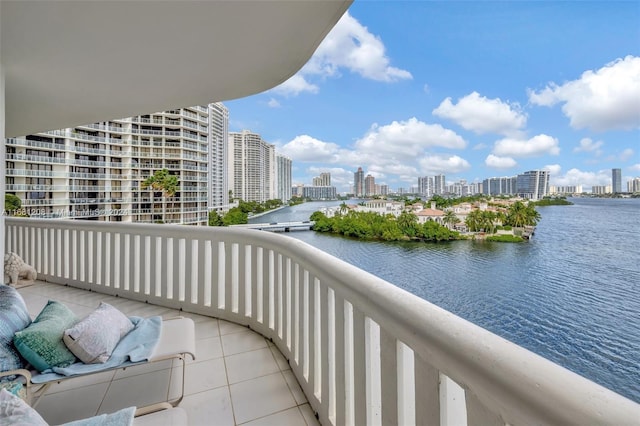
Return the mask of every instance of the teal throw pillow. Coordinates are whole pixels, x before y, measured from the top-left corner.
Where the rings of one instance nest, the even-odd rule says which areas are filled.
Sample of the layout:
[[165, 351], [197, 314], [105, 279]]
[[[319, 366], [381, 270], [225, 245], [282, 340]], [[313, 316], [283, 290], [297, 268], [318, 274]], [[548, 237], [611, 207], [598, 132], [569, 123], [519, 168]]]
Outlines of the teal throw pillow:
[[63, 304], [55, 301], [49, 301], [34, 321], [25, 329], [16, 333], [14, 339], [14, 344], [23, 357], [37, 370], [41, 372], [54, 367], [66, 367], [76, 362], [76, 358], [63, 343], [63, 334], [65, 330], [74, 326], [78, 321], [76, 315]]

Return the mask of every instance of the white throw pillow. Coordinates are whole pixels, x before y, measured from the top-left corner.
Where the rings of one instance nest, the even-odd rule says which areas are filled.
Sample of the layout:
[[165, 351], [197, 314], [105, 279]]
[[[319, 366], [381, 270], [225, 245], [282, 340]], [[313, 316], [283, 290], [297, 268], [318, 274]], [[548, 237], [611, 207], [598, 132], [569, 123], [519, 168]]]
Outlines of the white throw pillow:
[[87, 364], [100, 363], [106, 362], [121, 339], [134, 328], [130, 320], [120, 311], [107, 303], [101, 302], [100, 306], [93, 312], [74, 326], [64, 332], [63, 340], [65, 344], [71, 352], [83, 362]]
[[4, 389], [0, 389], [0, 424], [5, 425], [38, 426], [48, 426], [48, 425], [36, 410], [30, 407], [26, 402]]

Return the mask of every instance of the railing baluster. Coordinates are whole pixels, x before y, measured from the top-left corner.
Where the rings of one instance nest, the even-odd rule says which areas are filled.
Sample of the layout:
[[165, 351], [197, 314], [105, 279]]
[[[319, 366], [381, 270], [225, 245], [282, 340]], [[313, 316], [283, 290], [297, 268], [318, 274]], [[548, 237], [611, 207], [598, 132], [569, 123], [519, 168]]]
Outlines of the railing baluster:
[[487, 408], [475, 395], [466, 390], [465, 395], [468, 426], [504, 426], [505, 422], [496, 414], [487, 409]]
[[253, 249], [252, 245], [245, 245], [244, 250], [242, 273], [242, 278], [241, 282], [243, 287], [241, 305], [242, 314], [246, 317], [251, 318], [253, 314], [252, 305], [254, 298], [253, 294], [255, 286], [255, 283], [252, 272], [253, 266]]
[[329, 309], [329, 293], [327, 285], [320, 280], [316, 280], [317, 290], [317, 294], [319, 301], [319, 305], [320, 345], [319, 349], [320, 367], [320, 398], [322, 403], [321, 422], [325, 419], [330, 419], [329, 407], [334, 406], [334, 402], [330, 401], [331, 394], [329, 390], [330, 386], [330, 366], [334, 361], [334, 354], [331, 354], [329, 348], [329, 326], [330, 322]]
[[364, 314], [354, 306], [353, 309], [353, 346], [354, 358], [353, 362], [354, 380], [354, 413], [355, 425], [363, 425], [368, 424], [367, 411], [367, 384], [366, 361], [367, 356], [366, 351], [366, 320]]
[[415, 409], [416, 425], [433, 425], [440, 424], [440, 408], [439, 385], [439, 371], [422, 359], [418, 354], [414, 353], [415, 401]]
[[283, 339], [288, 350], [291, 351], [292, 307], [291, 297], [292, 289], [292, 264], [291, 260], [288, 256], [284, 261], [284, 275], [282, 278], [284, 279], [283, 298], [283, 323], [284, 321]]
[[334, 369], [332, 376], [333, 383], [335, 407], [334, 410], [335, 416], [334, 423], [338, 425], [342, 425], [346, 423], [345, 404], [346, 395], [345, 374], [346, 349], [345, 340], [345, 328], [347, 325], [345, 321], [345, 300], [340, 294], [334, 291], [333, 327], [334, 333], [333, 343]]
[[233, 298], [233, 292], [235, 288], [234, 279], [237, 279], [236, 271], [234, 270], [233, 257], [233, 247], [238, 245], [234, 243], [225, 243], [225, 270], [226, 276], [223, 285], [225, 289], [224, 296], [224, 307], [227, 313], [231, 315], [234, 311]]
[[235, 301], [235, 310], [240, 318], [245, 316], [246, 288], [247, 282], [245, 257], [247, 247], [250, 249], [250, 246], [242, 244], [236, 246], [234, 251], [236, 258], [237, 256], [236, 277], [237, 277], [235, 285], [236, 286], [235, 293], [236, 296]]
[[384, 328], [380, 326], [380, 365], [381, 387], [381, 400], [382, 418], [381, 420], [383, 425], [398, 425], [398, 370], [397, 347], [397, 340]]
[[280, 253], [276, 253], [275, 256], [274, 282], [275, 288], [275, 329], [279, 341], [283, 341], [283, 258]]

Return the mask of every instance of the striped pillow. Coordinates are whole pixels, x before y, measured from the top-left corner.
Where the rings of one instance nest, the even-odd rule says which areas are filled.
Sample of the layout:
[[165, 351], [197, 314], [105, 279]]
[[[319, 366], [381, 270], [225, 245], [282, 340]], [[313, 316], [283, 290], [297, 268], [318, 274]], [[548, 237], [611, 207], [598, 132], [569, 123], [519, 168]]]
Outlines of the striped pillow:
[[25, 361], [20, 355], [13, 343], [14, 334], [30, 325], [31, 319], [29, 315], [24, 301], [22, 297], [15, 288], [0, 283], [0, 371], [6, 371], [23, 368], [27, 365]]

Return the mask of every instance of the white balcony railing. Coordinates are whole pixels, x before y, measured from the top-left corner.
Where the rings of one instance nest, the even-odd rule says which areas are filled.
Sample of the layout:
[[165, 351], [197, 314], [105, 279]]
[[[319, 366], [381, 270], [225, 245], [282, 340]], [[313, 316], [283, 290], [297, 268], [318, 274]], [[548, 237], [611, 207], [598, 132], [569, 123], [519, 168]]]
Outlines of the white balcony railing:
[[38, 271], [39, 279], [224, 319], [245, 325], [271, 339], [286, 358], [322, 424], [374, 425], [379, 424], [478, 424], [485, 425], [556, 424], [635, 424], [640, 418], [640, 405], [598, 385], [353, 266], [297, 240], [288, 237], [262, 231], [239, 229], [6, 218], [5, 250], [17, 252]]

